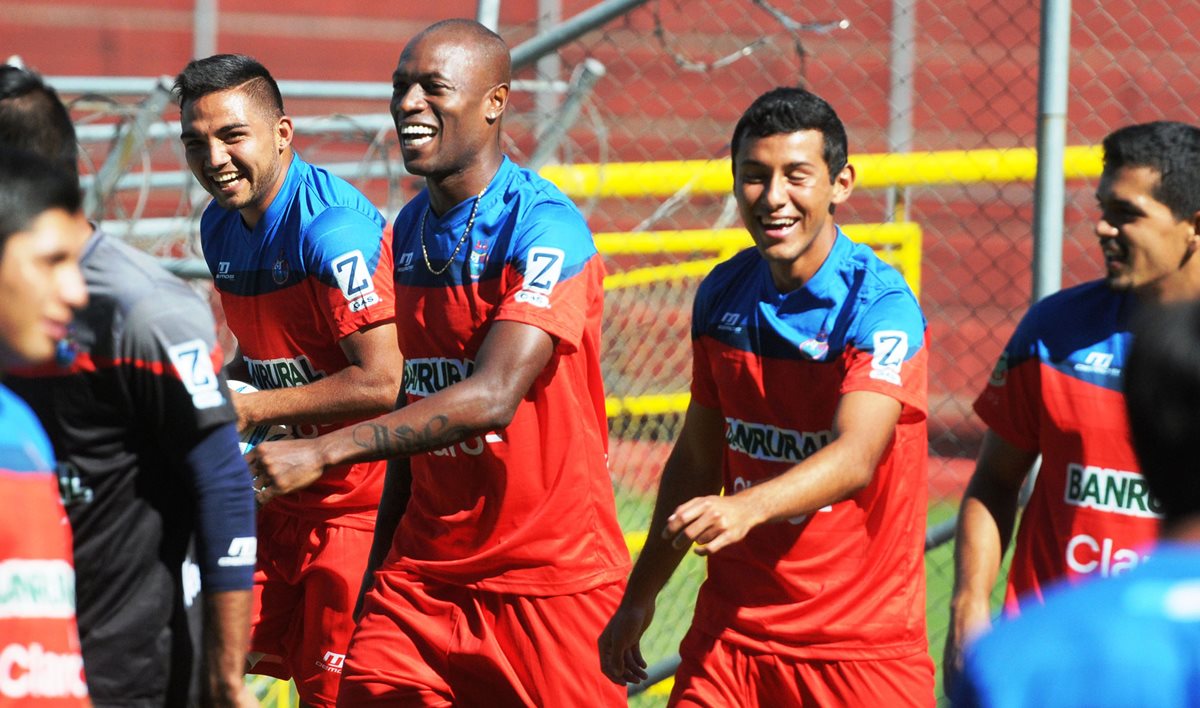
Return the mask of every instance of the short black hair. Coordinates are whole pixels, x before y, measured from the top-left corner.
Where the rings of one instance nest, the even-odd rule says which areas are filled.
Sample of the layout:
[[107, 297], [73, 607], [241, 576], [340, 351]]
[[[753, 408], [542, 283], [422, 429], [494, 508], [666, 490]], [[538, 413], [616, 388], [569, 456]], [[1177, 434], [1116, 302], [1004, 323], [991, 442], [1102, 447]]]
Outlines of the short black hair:
[[1149, 167], [1159, 174], [1158, 183], [1151, 193], [1155, 199], [1168, 207], [1178, 221], [1190, 220], [1200, 209], [1200, 127], [1168, 120], [1127, 126], [1110, 133], [1103, 141], [1105, 172], [1112, 172], [1125, 167]]
[[1124, 372], [1124, 392], [1133, 443], [1148, 489], [1161, 505], [1166, 528], [1190, 516], [1200, 515], [1200, 460], [1195, 451], [1200, 438], [1200, 302], [1193, 301], [1151, 308], [1138, 313], [1133, 329], [1133, 342]]
[[0, 257], [10, 236], [28, 229], [41, 213], [54, 209], [60, 209], [74, 214], [80, 210], [82, 201], [77, 177], [57, 164], [34, 152], [8, 146], [0, 146]]
[[249, 56], [237, 54], [219, 54], [191, 61], [175, 79], [173, 90], [181, 109], [188, 103], [210, 93], [241, 88], [251, 95], [252, 99], [271, 116], [277, 118], [285, 114], [282, 97], [276, 81], [261, 63]]
[[794, 87], [779, 87], [759, 96], [741, 116], [733, 131], [731, 153], [735, 175], [738, 151], [744, 139], [813, 130], [820, 132], [824, 138], [822, 156], [828, 167], [831, 184], [847, 164], [848, 154], [848, 142], [844, 126], [833, 108], [822, 98], [802, 88]]
[[78, 164], [78, 146], [75, 130], [68, 111], [55, 90], [47, 85], [36, 72], [12, 65], [1, 65], [0, 70], [0, 145], [24, 149], [38, 154], [57, 165], [61, 169], [77, 176]]

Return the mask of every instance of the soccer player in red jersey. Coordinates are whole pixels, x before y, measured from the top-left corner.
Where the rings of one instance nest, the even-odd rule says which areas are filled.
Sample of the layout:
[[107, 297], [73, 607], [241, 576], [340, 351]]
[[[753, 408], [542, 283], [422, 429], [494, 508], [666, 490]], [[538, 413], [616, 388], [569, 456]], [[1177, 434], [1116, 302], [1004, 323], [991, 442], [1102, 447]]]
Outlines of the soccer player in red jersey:
[[1033, 305], [1019, 324], [974, 408], [988, 426], [975, 470], [964, 496], [958, 525], [955, 556], [956, 577], [944, 663], [948, 685], [952, 685], [966, 642], [990, 625], [990, 595], [1015, 524], [1019, 491], [1039, 455], [1041, 466], [1021, 520], [1007, 584], [1005, 611], [1014, 615], [1024, 603], [1041, 603], [1043, 589], [1055, 581], [1117, 576], [1144, 563], [1162, 517], [1162, 507], [1145, 485], [1131, 444], [1121, 376], [1131, 342], [1130, 323], [1139, 306], [1200, 297], [1200, 128], [1172, 121], [1125, 126], [1104, 139], [1104, 167], [1096, 194], [1100, 214], [1094, 229], [1108, 269], [1104, 278], [1063, 290]]
[[[89, 705], [76, 622], [71, 530], [59, 494], [54, 455], [48, 438], [30, 408], [0, 383], [0, 497], [6, 501], [0, 518], [0, 627], [0, 705], [57, 708], [81, 708]], [[85, 306], [87, 295], [78, 261], [89, 230], [80, 213], [81, 197], [74, 175], [32, 153], [0, 146], [0, 371], [50, 360], [72, 317], [72, 310]]]
[[734, 191], [741, 217], [755, 245], [717, 266], [698, 288], [692, 320], [693, 370], [692, 397], [681, 432], [665, 468], [646, 545], [632, 573], [622, 603], [598, 640], [603, 672], [619, 685], [647, 678], [638, 642], [653, 618], [655, 599], [690, 546], [708, 559], [708, 576], [700, 590], [692, 626], [683, 641], [671, 706], [933, 705], [934, 676], [925, 633], [923, 540], [926, 509], [926, 320], [904, 279], [866, 246], [850, 241], [833, 222], [833, 210], [850, 196], [855, 179], [842, 123], [827, 102], [800, 88], [780, 88], [760, 96], [744, 113], [732, 135]]
[[606, 464], [607, 430], [599, 357], [603, 268], [585, 221], [569, 199], [547, 181], [511, 162], [500, 150], [501, 120], [508, 101], [511, 63], [502, 38], [473, 21], [450, 20], [429, 27], [406, 44], [394, 72], [391, 108], [407, 170], [425, 177], [427, 188], [400, 211], [393, 228], [398, 331], [405, 358], [406, 406], [382, 418], [309, 441], [264, 443], [248, 459], [274, 476], [305, 478], [344, 460], [410, 458], [411, 497], [403, 463], [392, 464], [381, 506], [361, 619], [345, 662], [339, 705], [623, 706], [625, 694], [598, 672], [594, 639], [617, 604], [628, 567]]
[[[275, 422], [290, 425], [295, 436], [312, 437], [393, 409], [399, 390], [403, 367], [395, 336], [390, 244], [383, 238], [384, 220], [375, 207], [350, 184], [303, 160], [292, 147], [293, 130], [276, 83], [264, 66], [242, 55], [218, 55], [190, 62], [175, 80], [181, 108], [181, 138], [193, 176], [214, 197], [201, 219], [202, 248], [230, 328], [238, 340], [238, 356], [229, 366], [232, 377], [251, 382], [259, 391], [233, 397], [240, 428]], [[309, 705], [334, 706], [346, 650], [354, 626], [352, 611], [370, 548], [385, 469], [383, 464], [340, 465], [303, 480], [276, 478], [260, 472], [253, 482], [260, 505], [254, 615], [251, 645], [257, 659], [252, 671], [295, 681], [302, 701]]]

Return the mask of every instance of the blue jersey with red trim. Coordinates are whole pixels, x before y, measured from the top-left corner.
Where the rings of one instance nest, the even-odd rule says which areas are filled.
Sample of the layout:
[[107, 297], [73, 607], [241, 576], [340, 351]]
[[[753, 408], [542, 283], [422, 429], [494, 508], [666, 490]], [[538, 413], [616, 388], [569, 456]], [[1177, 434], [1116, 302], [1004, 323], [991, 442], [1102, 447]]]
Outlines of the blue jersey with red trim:
[[7, 500], [0, 518], [0, 673], [0, 706], [88, 706], [89, 702], [76, 624], [71, 530], [59, 497], [57, 479], [53, 472], [55, 462], [49, 441], [30, 409], [4, 386], [0, 385], [0, 498]]
[[1001, 356], [989, 383], [974, 405], [978, 414], [993, 431], [1017, 448], [1042, 454], [1041, 469], [1020, 523], [1008, 580], [1006, 608], [1013, 613], [1024, 596], [1040, 601], [1044, 586], [1057, 579], [1116, 575], [1145, 561], [1147, 547], [1156, 537], [1160, 509], [1143, 482], [1132, 446], [1123, 395], [1121, 373], [1131, 340], [1127, 322], [1137, 302], [1131, 293], [1111, 290], [1103, 281], [1094, 281], [1053, 294], [1032, 306], [1020, 323]]
[[[214, 202], [206, 209], [201, 222], [202, 248], [230, 328], [237, 339], [253, 385], [262, 390], [304, 385], [341, 370], [350, 364], [338, 341], [360, 329], [393, 320], [394, 311], [390, 245], [383, 237], [385, 222], [375, 207], [353, 186], [293, 154], [283, 185], [255, 227], [249, 230], [237, 210], [225, 210]], [[311, 486], [273, 501], [278, 510], [318, 520], [339, 516], [348, 523], [361, 516], [359, 527], [369, 528], [381, 493], [384, 462], [331, 467]], [[358, 421], [332, 425], [294, 425], [291, 430], [296, 437], [314, 437]]]
[[870, 483], [850, 498], [813, 513], [751, 530], [744, 540], [708, 558], [708, 577], [698, 597], [695, 622], [705, 632], [747, 648], [801, 658], [834, 659], [900, 658], [926, 649], [923, 550], [927, 487], [925, 320], [916, 300], [900, 275], [865, 246], [851, 241], [839, 231], [831, 251], [817, 273], [799, 290], [781, 294], [774, 285], [767, 262], [752, 248], [717, 266], [699, 288], [693, 314], [693, 401], [724, 416], [726, 441], [722, 462], [725, 493], [730, 494], [782, 474], [831, 442], [834, 416], [842, 396], [853, 391], [875, 391], [897, 399], [903, 406], [893, 439], [880, 460]]
[[508, 426], [412, 459], [412, 496], [396, 534], [390, 562], [446, 582], [500, 592], [547, 595], [577, 592], [625, 578], [629, 560], [617, 521], [607, 463], [607, 422], [599, 360], [604, 270], [583, 217], [565, 195], [547, 181], [505, 159], [478, 203], [473, 227], [456, 255], [476, 200], [462, 202], [439, 218], [430, 211], [428, 193], [423, 191], [400, 212], [394, 225], [395, 276], [400, 346], [406, 357], [405, 386], [409, 402], [427, 397], [471, 375], [476, 355], [494, 321], [524, 322], [547, 332], [556, 342], [553, 357], [522, 400]]

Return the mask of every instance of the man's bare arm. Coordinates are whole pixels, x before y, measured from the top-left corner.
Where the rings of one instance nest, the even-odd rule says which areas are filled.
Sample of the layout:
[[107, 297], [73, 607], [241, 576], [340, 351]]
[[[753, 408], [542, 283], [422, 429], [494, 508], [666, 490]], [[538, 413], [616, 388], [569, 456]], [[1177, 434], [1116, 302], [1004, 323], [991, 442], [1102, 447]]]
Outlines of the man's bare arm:
[[372, 544], [356, 602], [353, 616], [357, 620], [361, 615], [365, 596], [372, 586], [375, 570], [383, 563], [391, 549], [396, 531], [411, 497], [412, 476], [409, 458], [395, 458], [388, 461], [387, 469], [377, 515]]
[[689, 405], [682, 430], [664, 469], [646, 542], [632, 573], [620, 605], [598, 640], [602, 673], [617, 684], [638, 683], [646, 678], [646, 663], [640, 652], [640, 638], [652, 621], [656, 599], [688, 549], [674, 545], [671, 536], [663, 534], [668, 517], [684, 502], [697, 497], [719, 493], [722, 486], [721, 465], [724, 436], [724, 421], [719, 411], [703, 407], [693, 402]]
[[755, 526], [814, 512], [823, 507], [849, 498], [870, 483], [879, 460], [892, 439], [901, 410], [900, 402], [886, 394], [870, 391], [853, 391], [843, 396], [835, 413], [831, 443], [778, 476], [754, 485], [732, 495], [699, 497], [682, 504], [668, 519], [666, 532], [675, 536], [675, 544], [685, 548], [693, 542], [699, 544], [695, 552], [708, 556], [740, 540]]
[[1003, 556], [1011, 539], [1017, 513], [1020, 488], [1037, 457], [1036, 453], [1017, 448], [989, 429], [985, 435], [976, 467], [962, 499], [955, 541], [955, 580], [951, 603], [951, 617], [943, 663], [946, 685], [951, 686], [961, 666], [964, 647], [971, 639], [990, 625], [990, 597], [998, 578]]
[[251, 690], [245, 684], [243, 673], [248, 649], [252, 602], [252, 592], [247, 590], [204, 593], [203, 658], [204, 666], [202, 704], [212, 706], [245, 708], [258, 705]]
[[392, 410], [403, 377], [403, 358], [398, 348], [395, 325], [389, 322], [362, 329], [341, 339], [339, 343], [349, 362], [347, 367], [330, 375], [302, 386], [265, 390], [247, 394], [231, 394], [238, 414], [238, 429], [269, 423], [298, 424], [333, 423], [376, 415]]
[[389, 414], [330, 433], [314, 440], [265, 443], [255, 448], [247, 457], [253, 473], [270, 475], [272, 485], [259, 498], [261, 503], [310, 483], [328, 466], [406, 456], [440, 449], [470, 437], [506, 427], [523, 399], [552, 358], [555, 345], [550, 335], [535, 326], [509, 321], [499, 321], [491, 327], [477, 355], [472, 376]]

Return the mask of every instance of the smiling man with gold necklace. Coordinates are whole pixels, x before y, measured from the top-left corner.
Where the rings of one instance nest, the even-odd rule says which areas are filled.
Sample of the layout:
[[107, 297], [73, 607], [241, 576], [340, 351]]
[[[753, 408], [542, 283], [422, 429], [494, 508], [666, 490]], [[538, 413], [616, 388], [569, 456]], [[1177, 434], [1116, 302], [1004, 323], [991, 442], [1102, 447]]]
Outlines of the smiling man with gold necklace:
[[425, 177], [428, 185], [398, 216], [393, 229], [398, 337], [406, 359], [406, 406], [388, 415], [311, 441], [264, 444], [251, 453], [252, 466], [270, 468], [272, 477], [317, 475], [326, 465], [388, 457], [409, 461], [390, 466], [379, 516], [361, 619], [344, 664], [340, 705], [625, 705], [625, 692], [601, 676], [595, 639], [620, 598], [628, 566], [606, 465], [607, 427], [599, 363], [603, 268], [585, 221], [574, 205], [549, 182], [511, 162], [500, 150], [500, 123], [509, 95], [510, 57], [502, 39], [476, 22], [451, 20], [431, 26], [408, 43], [394, 72], [392, 110], [407, 171]]

